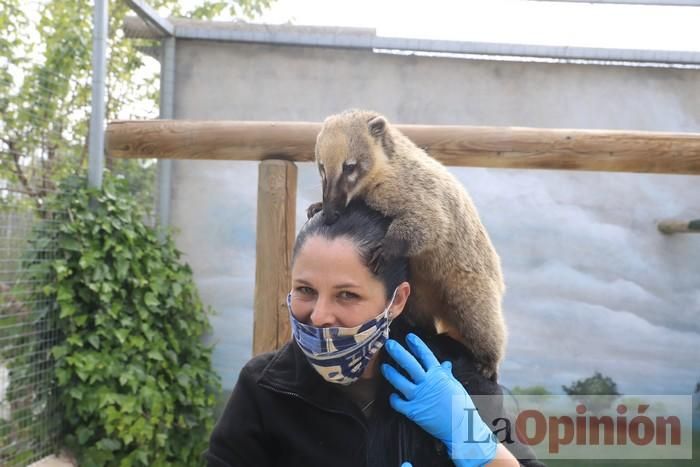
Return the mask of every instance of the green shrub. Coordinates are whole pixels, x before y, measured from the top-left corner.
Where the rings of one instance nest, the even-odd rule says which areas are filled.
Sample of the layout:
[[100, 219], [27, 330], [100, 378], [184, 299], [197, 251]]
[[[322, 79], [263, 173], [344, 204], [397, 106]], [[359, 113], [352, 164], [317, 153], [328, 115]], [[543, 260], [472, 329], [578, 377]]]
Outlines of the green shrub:
[[544, 386], [540, 385], [525, 387], [515, 386], [511, 392], [515, 395], [542, 396], [546, 396], [551, 395], [551, 392], [547, 390]]
[[55, 364], [55, 375], [63, 422], [63, 442], [76, 456], [82, 467], [103, 466], [192, 466], [204, 464], [201, 458], [214, 422], [214, 409], [221, 384], [211, 365], [211, 348], [203, 345], [201, 337], [210, 330], [208, 315], [211, 310], [202, 306], [189, 266], [179, 263], [180, 255], [169, 232], [161, 242], [156, 231], [143, 223], [144, 212], [131, 196], [124, 182], [106, 173], [102, 190], [87, 190], [84, 178], [74, 177], [65, 180], [47, 208], [56, 214], [53, 229], [40, 229], [44, 238], [34, 238], [35, 243], [49, 243], [56, 253], [48, 268], [37, 268], [32, 279], [43, 285], [39, 295], [56, 300], [56, 325], [60, 333], [59, 344], [51, 349]]

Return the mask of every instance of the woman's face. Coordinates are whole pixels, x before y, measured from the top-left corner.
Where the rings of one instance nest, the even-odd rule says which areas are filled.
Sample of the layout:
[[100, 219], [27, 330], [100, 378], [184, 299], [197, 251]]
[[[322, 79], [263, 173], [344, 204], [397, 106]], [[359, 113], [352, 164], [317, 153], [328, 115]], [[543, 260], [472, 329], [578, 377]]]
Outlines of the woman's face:
[[[383, 311], [388, 304], [385, 287], [362, 262], [353, 244], [349, 239], [341, 237], [332, 240], [316, 235], [308, 238], [297, 254], [292, 270], [292, 284], [291, 307], [295, 318], [304, 323], [319, 327], [339, 326], [344, 327], [354, 327], [375, 317]], [[410, 291], [409, 283], [405, 282], [400, 284], [390, 310], [394, 319], [402, 312]]]

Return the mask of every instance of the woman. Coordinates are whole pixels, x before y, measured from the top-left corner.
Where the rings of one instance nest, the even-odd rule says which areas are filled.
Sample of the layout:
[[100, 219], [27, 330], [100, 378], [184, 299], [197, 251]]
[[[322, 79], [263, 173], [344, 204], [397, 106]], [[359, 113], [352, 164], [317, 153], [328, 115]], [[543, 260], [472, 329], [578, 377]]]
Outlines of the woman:
[[[407, 258], [373, 262], [391, 220], [355, 201], [334, 224], [326, 225], [320, 212], [310, 219], [299, 232], [292, 254], [292, 289], [287, 300], [294, 339], [277, 352], [256, 356], [245, 365], [226, 407], [213, 432], [205, 457], [211, 467], [319, 466], [397, 466], [409, 461], [414, 467], [492, 465], [520, 465], [508, 449], [494, 438], [479, 415], [467, 417], [453, 430], [451, 418], [453, 400], [459, 400], [464, 414], [474, 407], [467, 393], [500, 396], [499, 386], [480, 376], [465, 348], [447, 335], [435, 335], [411, 326], [403, 313], [410, 293]], [[491, 407], [479, 407], [479, 414], [494, 417], [500, 414], [500, 399]], [[518, 445], [512, 450], [527, 459], [534, 457], [528, 449]], [[468, 434], [480, 443], [464, 443], [459, 440]], [[522, 465], [542, 465], [523, 458]]]

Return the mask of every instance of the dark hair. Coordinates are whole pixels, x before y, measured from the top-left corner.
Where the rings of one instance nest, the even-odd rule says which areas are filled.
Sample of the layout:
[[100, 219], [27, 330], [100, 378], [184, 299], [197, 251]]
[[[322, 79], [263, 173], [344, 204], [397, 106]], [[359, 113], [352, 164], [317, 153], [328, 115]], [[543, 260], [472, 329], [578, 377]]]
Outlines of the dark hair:
[[296, 238], [292, 253], [292, 265], [295, 260], [299, 251], [309, 237], [318, 235], [329, 240], [340, 238], [346, 238], [353, 243], [363, 263], [384, 286], [387, 300], [391, 298], [395, 288], [400, 284], [409, 279], [409, 265], [407, 257], [399, 257], [372, 263], [372, 257], [378, 253], [392, 219], [372, 209], [360, 200], [351, 202], [340, 217], [333, 224], [326, 224], [323, 212], [319, 211], [304, 224]]
[[[319, 235], [327, 239], [347, 238], [354, 244], [362, 261], [385, 287], [388, 300], [396, 287], [403, 282], [409, 280], [409, 261], [405, 256], [372, 263], [373, 256], [378, 252], [392, 219], [368, 207], [364, 202], [358, 200], [350, 203], [339, 218], [333, 224], [326, 224], [321, 210], [310, 218], [300, 231], [296, 239], [292, 254], [292, 264], [308, 238]], [[399, 466], [401, 461], [411, 460], [415, 466], [429, 466], [435, 459], [435, 451], [436, 441], [422, 429], [389, 406], [389, 396], [394, 390], [384, 378], [379, 376], [372, 413], [368, 421], [369, 428], [367, 440], [367, 465], [374, 467]], [[393, 321], [390, 327], [390, 337], [404, 344], [406, 335], [410, 332], [415, 333], [427, 340], [434, 336], [434, 331], [419, 328], [412, 324], [407, 317], [408, 308]], [[392, 362], [383, 348], [379, 355], [379, 364]]]

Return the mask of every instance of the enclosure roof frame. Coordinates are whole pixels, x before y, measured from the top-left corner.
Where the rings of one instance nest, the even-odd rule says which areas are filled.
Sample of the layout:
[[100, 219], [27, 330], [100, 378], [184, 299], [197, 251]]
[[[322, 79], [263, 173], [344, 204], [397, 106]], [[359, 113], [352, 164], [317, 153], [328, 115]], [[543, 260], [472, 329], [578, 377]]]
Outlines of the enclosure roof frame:
[[162, 35], [161, 37], [171, 37], [175, 36], [175, 28], [171, 21], [160, 16], [155, 9], [142, 0], [126, 0], [127, 5], [145, 21], [147, 21], [158, 29]]
[[[607, 65], [631, 64], [657, 66], [688, 66], [694, 68], [700, 67], [700, 51], [629, 49], [562, 46], [446, 40], [388, 37], [377, 36], [375, 29], [367, 28], [254, 24], [241, 21], [212, 21], [170, 18], [168, 22], [172, 25], [173, 36], [179, 39], [268, 44], [291, 46], [356, 49], [468, 56], [525, 58], [594, 62]], [[156, 31], [147, 27], [139, 17], [131, 16], [125, 19], [124, 26], [128, 37], [155, 39], [166, 37], [168, 33], [162, 30]]]

